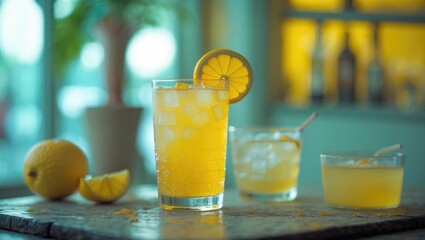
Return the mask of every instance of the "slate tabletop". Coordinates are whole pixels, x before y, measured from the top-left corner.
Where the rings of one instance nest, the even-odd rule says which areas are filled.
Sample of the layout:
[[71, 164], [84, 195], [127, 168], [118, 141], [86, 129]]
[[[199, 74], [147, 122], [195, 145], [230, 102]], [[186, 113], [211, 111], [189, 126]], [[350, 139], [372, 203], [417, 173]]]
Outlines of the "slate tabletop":
[[373, 236], [416, 229], [425, 229], [425, 191], [421, 189], [407, 189], [403, 190], [402, 202], [399, 208], [383, 210], [353, 210], [333, 208], [326, 206], [321, 195], [317, 190], [305, 191], [294, 201], [276, 204], [245, 201], [240, 199], [236, 190], [225, 190], [224, 207], [220, 210], [205, 212], [174, 212], [161, 210], [158, 205], [156, 187], [143, 185], [132, 188], [127, 195], [114, 204], [95, 204], [88, 201], [75, 194], [63, 201], [47, 201], [37, 196], [32, 196], [0, 200], [0, 229], [33, 235], [47, 238], [66, 239], [263, 239], [277, 238], [282, 239], [343, 239]]

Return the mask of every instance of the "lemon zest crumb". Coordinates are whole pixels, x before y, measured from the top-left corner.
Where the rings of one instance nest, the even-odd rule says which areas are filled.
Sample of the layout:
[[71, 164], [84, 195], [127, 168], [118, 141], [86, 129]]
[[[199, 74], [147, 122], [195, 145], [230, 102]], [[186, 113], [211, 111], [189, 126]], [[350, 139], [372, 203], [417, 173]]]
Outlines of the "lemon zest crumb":
[[122, 209], [113, 213], [116, 215], [127, 215], [134, 214], [132, 215], [136, 214], [137, 216], [137, 211], [134, 211], [130, 209], [124, 209], [126, 208]]

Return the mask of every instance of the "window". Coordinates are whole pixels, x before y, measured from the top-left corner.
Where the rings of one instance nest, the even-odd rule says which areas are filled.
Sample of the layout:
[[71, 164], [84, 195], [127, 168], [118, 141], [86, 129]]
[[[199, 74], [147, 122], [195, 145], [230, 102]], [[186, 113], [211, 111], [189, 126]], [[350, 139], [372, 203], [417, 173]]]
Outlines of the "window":
[[0, 0], [0, 186], [15, 183], [22, 181], [22, 164], [26, 151], [35, 143], [46, 136], [45, 124], [47, 115], [42, 100], [46, 83], [42, 77], [42, 53], [44, 40], [43, 36], [44, 19], [41, 7], [33, 0], [23, 0], [19, 1], [9, 0]]

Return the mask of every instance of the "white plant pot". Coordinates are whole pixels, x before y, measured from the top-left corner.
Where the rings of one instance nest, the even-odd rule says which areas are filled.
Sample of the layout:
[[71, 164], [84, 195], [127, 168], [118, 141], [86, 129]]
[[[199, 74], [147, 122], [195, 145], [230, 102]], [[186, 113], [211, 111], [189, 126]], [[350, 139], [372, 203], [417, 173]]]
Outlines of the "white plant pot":
[[91, 151], [90, 160], [90, 173], [95, 176], [128, 168], [132, 176], [132, 180], [134, 180], [136, 173], [140, 174], [145, 172], [144, 169], [135, 169], [136, 165], [143, 168], [143, 164], [135, 164], [141, 160], [136, 148], [136, 140], [142, 108], [126, 107], [99, 107], [97, 108], [88, 108], [86, 111], [85, 122], [87, 135]]

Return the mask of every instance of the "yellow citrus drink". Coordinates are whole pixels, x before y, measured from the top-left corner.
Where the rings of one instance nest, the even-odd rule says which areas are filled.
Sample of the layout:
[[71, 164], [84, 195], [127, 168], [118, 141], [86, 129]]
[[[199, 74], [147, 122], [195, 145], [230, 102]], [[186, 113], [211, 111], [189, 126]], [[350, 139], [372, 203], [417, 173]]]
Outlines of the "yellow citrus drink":
[[324, 194], [325, 201], [329, 204], [334, 206], [358, 208], [390, 208], [399, 206], [402, 187], [403, 167], [379, 166], [372, 166], [368, 165], [364, 166], [355, 164], [351, 166], [322, 166], [322, 171]]
[[168, 88], [158, 88], [153, 90], [153, 104], [155, 147], [158, 189], [160, 196], [164, 198], [200, 198], [219, 195], [224, 191], [228, 113], [228, 90], [224, 88], [207, 88], [190, 86], [185, 83]]
[[[293, 200], [297, 194], [297, 183], [299, 172], [299, 166], [301, 151], [301, 141], [297, 140], [284, 135], [280, 136], [283, 132], [275, 131], [267, 131], [263, 129], [256, 130], [230, 127], [230, 132], [232, 140], [233, 160], [234, 172], [237, 185], [240, 192], [243, 197], [251, 198], [260, 200], [281, 201]], [[291, 131], [288, 133], [299, 135], [298, 131]]]
[[205, 211], [219, 209], [223, 206], [223, 196], [225, 175], [227, 139], [228, 109], [229, 104], [240, 102], [248, 93], [252, 85], [253, 75], [251, 67], [246, 59], [240, 54], [228, 49], [216, 49], [208, 52], [199, 59], [194, 69], [192, 80], [153, 80], [153, 108], [155, 147], [159, 204], [166, 210], [186, 210]]

